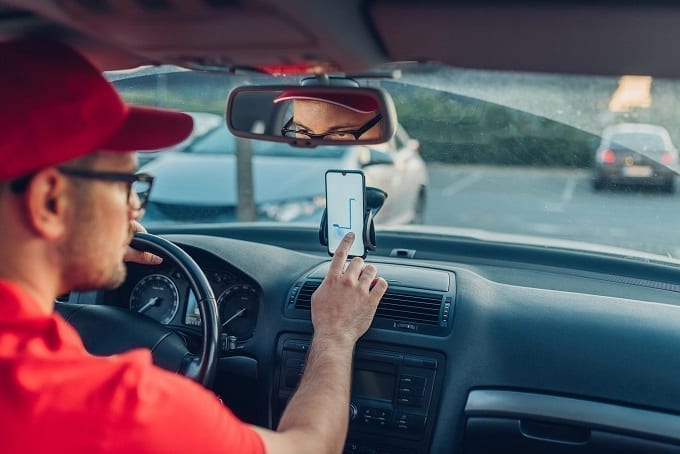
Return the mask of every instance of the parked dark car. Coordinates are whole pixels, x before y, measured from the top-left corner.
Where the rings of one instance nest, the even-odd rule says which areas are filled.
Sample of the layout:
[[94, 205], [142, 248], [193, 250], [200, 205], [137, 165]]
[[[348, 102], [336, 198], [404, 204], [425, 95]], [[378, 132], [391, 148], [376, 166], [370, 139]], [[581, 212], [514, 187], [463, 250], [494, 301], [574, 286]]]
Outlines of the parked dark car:
[[678, 151], [674, 146], [667, 130], [663, 127], [655, 125], [645, 124], [624, 123], [606, 128], [603, 133], [601, 143], [596, 153], [593, 183], [594, 190], [599, 190], [611, 185], [631, 184], [657, 187], [666, 192], [671, 193], [675, 191], [675, 174], [678, 161]]

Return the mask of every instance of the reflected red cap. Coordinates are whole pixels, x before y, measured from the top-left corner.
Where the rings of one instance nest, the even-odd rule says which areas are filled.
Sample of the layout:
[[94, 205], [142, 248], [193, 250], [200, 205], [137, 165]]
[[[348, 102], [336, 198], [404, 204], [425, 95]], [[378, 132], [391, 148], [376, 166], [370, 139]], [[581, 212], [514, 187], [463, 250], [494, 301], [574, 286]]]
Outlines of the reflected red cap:
[[274, 100], [275, 103], [288, 100], [311, 100], [327, 102], [359, 113], [368, 113], [375, 112], [379, 107], [378, 103], [373, 97], [363, 94], [341, 93], [323, 93], [301, 89], [297, 90], [291, 90], [285, 91]]
[[0, 72], [0, 132], [0, 181], [12, 179], [89, 154], [97, 150], [116, 151], [142, 151], [168, 147], [180, 142], [189, 136], [193, 128], [193, 119], [182, 112], [126, 104], [97, 68], [76, 52], [63, 44], [51, 41], [31, 40], [20, 40], [0, 43], [0, 59], [3, 68]]

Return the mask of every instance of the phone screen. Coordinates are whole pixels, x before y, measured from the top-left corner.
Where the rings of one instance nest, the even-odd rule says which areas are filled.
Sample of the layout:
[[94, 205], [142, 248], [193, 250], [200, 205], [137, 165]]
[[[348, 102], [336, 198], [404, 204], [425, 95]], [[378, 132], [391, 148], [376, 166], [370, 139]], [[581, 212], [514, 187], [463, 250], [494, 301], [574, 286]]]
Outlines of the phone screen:
[[366, 252], [363, 240], [364, 234], [364, 213], [365, 179], [362, 171], [326, 171], [326, 198], [328, 221], [328, 250], [330, 254], [334, 254], [342, 238], [351, 230], [355, 235], [355, 240], [350, 251], [350, 256], [364, 257]]

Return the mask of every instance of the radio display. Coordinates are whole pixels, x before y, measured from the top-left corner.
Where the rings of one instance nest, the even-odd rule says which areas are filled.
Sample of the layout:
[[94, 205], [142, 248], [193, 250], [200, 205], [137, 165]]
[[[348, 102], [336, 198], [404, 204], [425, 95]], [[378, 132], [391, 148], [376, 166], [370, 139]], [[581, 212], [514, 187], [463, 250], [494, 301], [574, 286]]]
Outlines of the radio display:
[[395, 380], [395, 376], [392, 374], [369, 370], [355, 369], [353, 374], [352, 395], [356, 397], [362, 397], [372, 399], [391, 401], [394, 394]]

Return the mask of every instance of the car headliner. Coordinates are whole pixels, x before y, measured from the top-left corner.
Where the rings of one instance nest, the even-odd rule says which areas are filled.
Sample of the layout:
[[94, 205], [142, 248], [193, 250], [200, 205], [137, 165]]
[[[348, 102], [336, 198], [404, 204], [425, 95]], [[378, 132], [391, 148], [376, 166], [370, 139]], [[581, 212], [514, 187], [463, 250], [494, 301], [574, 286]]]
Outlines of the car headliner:
[[674, 44], [680, 40], [680, 3], [664, 0], [646, 1], [643, 8], [631, 2], [595, 1], [492, 1], [410, 2], [395, 0], [324, 2], [304, 0], [213, 1], [179, 0], [161, 2], [94, 0], [90, 1], [26, 0], [0, 0], [0, 21], [0, 40], [30, 34], [58, 37], [78, 47], [103, 69], [118, 69], [162, 62], [200, 68], [228, 68], [233, 65], [279, 67], [295, 72], [303, 65], [325, 68], [338, 67], [345, 71], [361, 71], [389, 61], [434, 60], [455, 66], [490, 69], [597, 74], [648, 74], [656, 76], [680, 76], [680, 62], [673, 57]]

